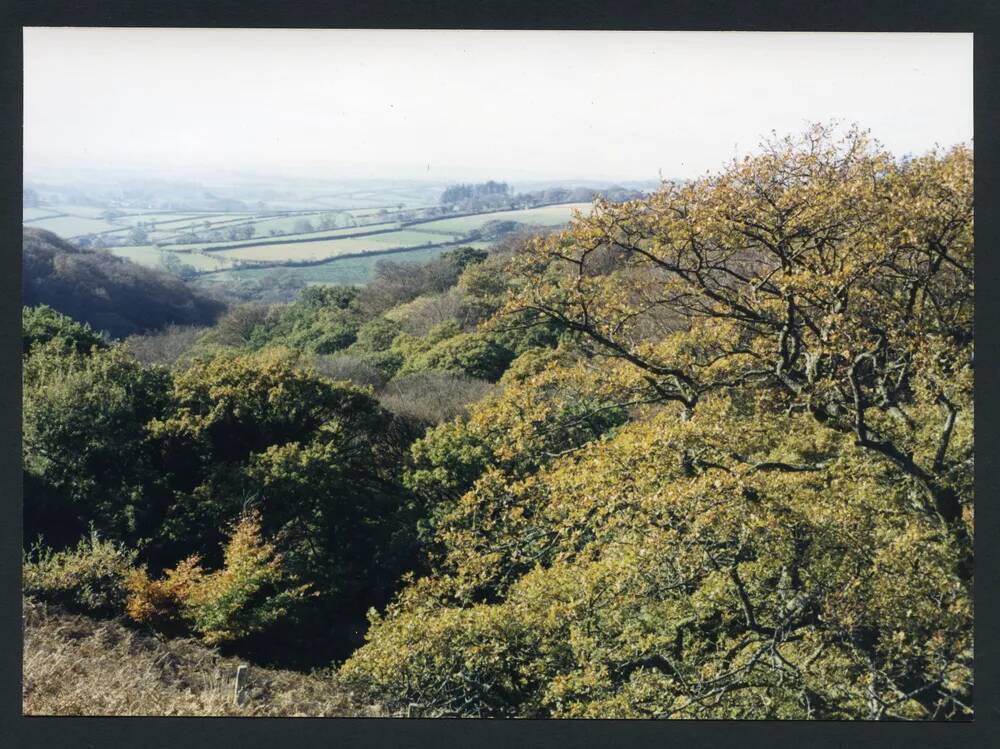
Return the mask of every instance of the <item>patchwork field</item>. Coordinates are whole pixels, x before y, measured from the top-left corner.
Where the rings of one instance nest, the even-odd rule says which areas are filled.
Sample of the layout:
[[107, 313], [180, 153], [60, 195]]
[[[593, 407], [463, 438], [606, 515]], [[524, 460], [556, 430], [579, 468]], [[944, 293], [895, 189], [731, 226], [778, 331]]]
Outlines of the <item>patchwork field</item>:
[[35, 220], [31, 222], [30, 226], [52, 232], [67, 239], [89, 234], [100, 233], [122, 228], [103, 219], [77, 216], [73, 215], [64, 215]]
[[141, 265], [152, 268], [163, 269], [170, 269], [172, 265], [189, 266], [199, 272], [214, 271], [233, 267], [235, 263], [232, 259], [198, 252], [177, 252], [149, 245], [140, 246], [121, 246], [109, 248], [108, 251], [117, 256], [127, 258]]
[[214, 254], [239, 260], [272, 262], [320, 260], [346, 254], [361, 253], [442, 243], [458, 239], [459, 235], [434, 235], [405, 229], [367, 236], [296, 243], [278, 243], [271, 245], [252, 246], [218, 251]]
[[213, 223], [225, 222], [237, 220], [246, 220], [254, 214], [218, 213], [185, 213], [151, 212], [147, 213], [132, 214], [115, 219], [115, 222], [132, 226], [142, 223], [151, 223], [158, 227], [176, 229], [187, 226], [200, 226], [206, 221]]
[[398, 229], [399, 224], [391, 223], [384, 223], [365, 226], [351, 227], [294, 235], [286, 235], [278, 237], [257, 236], [244, 240], [230, 240], [214, 242], [186, 243], [181, 243], [166, 239], [165, 247], [174, 251], [212, 251], [215, 255], [231, 248], [249, 245], [264, 245], [271, 246], [279, 244], [287, 245], [302, 240], [318, 240], [326, 238], [333, 238], [365, 232], [392, 231]]
[[[589, 209], [590, 203], [577, 203], [511, 211], [502, 211], [439, 220], [406, 226], [399, 230], [363, 237], [291, 243], [296, 235], [284, 237], [273, 244], [261, 245], [259, 238], [240, 243], [251, 246], [221, 250], [214, 253], [238, 260], [266, 262], [317, 260], [351, 254], [453, 242], [495, 220], [514, 221], [535, 226], [554, 226], [568, 222], [575, 211]], [[319, 239], [362, 230], [373, 230], [376, 226], [370, 226], [297, 236]], [[185, 246], [191, 248], [210, 249], [211, 245], [202, 244]]]
[[[151, 242], [174, 244], [192, 232], [206, 241], [184, 243], [186, 249], [214, 244], [226, 245], [238, 240], [224, 236], [210, 237], [210, 232], [253, 225], [255, 242], [277, 236], [292, 238], [333, 236], [381, 228], [396, 228], [398, 212], [395, 206], [388, 208], [334, 209], [278, 212], [271, 210], [259, 213], [249, 212], [200, 212], [135, 210], [131, 212], [113, 209], [118, 215], [106, 216], [110, 209], [85, 206], [47, 206], [23, 208], [22, 221], [35, 227], [51, 231], [65, 239], [79, 239], [89, 235], [100, 235], [111, 244], [128, 243], [125, 239], [134, 227], [141, 225]], [[334, 221], [334, 227], [326, 230], [319, 229], [324, 219]]]
[[31, 222], [40, 219], [58, 215], [58, 212], [52, 209], [31, 207], [25, 207], [23, 210], [23, 223]]
[[427, 232], [447, 231], [463, 234], [478, 229], [490, 221], [512, 221], [539, 226], [551, 226], [566, 223], [572, 219], [574, 210], [589, 210], [591, 203], [572, 203], [509, 211], [503, 211], [451, 218], [447, 218], [420, 224], [412, 228]]
[[[59, 214], [64, 214], [88, 218], [99, 218], [109, 209], [105, 207], [89, 205], [63, 204], [47, 205], [44, 207], [53, 211]], [[120, 211], [127, 214], [144, 213], [141, 209], [124, 209]]]
[[[329, 284], [358, 285], [367, 283], [371, 280], [376, 264], [382, 261], [420, 265], [455, 247], [438, 245], [433, 247], [417, 247], [403, 252], [383, 253], [335, 258], [326, 263], [296, 267], [273, 266], [258, 268], [236, 268], [202, 276], [196, 281], [200, 285], [226, 284], [242, 280], [259, 280], [279, 274], [289, 278], [300, 278], [308, 284]], [[493, 242], [462, 242], [460, 246], [485, 250], [492, 246]]]
[[[531, 226], [554, 226], [569, 222], [575, 210], [588, 210], [589, 204], [581, 203], [453, 217], [409, 224], [393, 221], [400, 204], [411, 206], [422, 193], [403, 189], [395, 193], [361, 190], [349, 194], [317, 195], [311, 203], [312, 210], [245, 212], [114, 210], [121, 215], [104, 218], [109, 209], [91, 206], [51, 205], [23, 209], [23, 221], [34, 227], [49, 230], [66, 239], [99, 238], [114, 255], [130, 259], [148, 267], [211, 275], [207, 283], [220, 283], [233, 273], [248, 278], [276, 272], [286, 263], [317, 262], [309, 267], [287, 268], [308, 283], [366, 283], [376, 262], [390, 252], [393, 260], [419, 262], [435, 256], [456, 243], [489, 246], [486, 242], [461, 242], [491, 221], [514, 221]], [[147, 238], [143, 245], [129, 245], [130, 233], [141, 223]], [[339, 225], [333, 229], [317, 230], [323, 218], [334, 217]], [[238, 231], [253, 226], [253, 237], [236, 239]], [[366, 203], [364, 207], [344, 209], [345, 203]], [[301, 231], [306, 220], [314, 230]], [[191, 242], [192, 235], [207, 241]], [[316, 211], [328, 201], [330, 207]]]
[[343, 228], [349, 228], [367, 220], [369, 221], [378, 212], [373, 210], [351, 211], [339, 211], [331, 210], [259, 219], [252, 222], [258, 236], [267, 236], [270, 231], [278, 231], [284, 234], [294, 234], [297, 226], [302, 222], [307, 222], [312, 225], [314, 229], [318, 228], [323, 217], [329, 217], [337, 222], [337, 226]]
[[[273, 267], [232, 269], [199, 277], [196, 282], [200, 286], [224, 285], [243, 280], [254, 281], [278, 275], [288, 278], [298, 278], [310, 284], [361, 285], [371, 280], [375, 266], [379, 261], [388, 260], [393, 262], [421, 264], [430, 260], [453, 247], [434, 246], [413, 248], [404, 252], [385, 254], [375, 254], [337, 258], [322, 264], [300, 267]], [[484, 249], [490, 246], [490, 242], [468, 242], [461, 245]]]

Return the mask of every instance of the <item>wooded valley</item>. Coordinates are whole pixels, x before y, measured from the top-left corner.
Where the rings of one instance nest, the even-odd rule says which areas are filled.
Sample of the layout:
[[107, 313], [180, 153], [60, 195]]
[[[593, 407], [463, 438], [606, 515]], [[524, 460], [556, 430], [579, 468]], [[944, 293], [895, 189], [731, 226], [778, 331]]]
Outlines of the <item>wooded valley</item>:
[[[481, 244], [452, 224], [449, 246], [419, 266], [392, 255], [379, 258], [366, 285], [309, 283], [289, 302], [224, 298], [172, 275], [26, 228], [23, 351], [24, 589], [31, 612], [42, 604], [173, 643], [189, 637], [229, 658], [328, 680], [359, 704], [434, 716], [599, 718], [968, 719], [973, 715], [974, 357], [973, 150], [963, 144], [915, 157], [894, 156], [858, 128], [841, 135], [818, 125], [795, 137], [773, 138], [754, 154], [696, 180], [665, 183], [651, 195], [599, 195], [564, 228], [519, 226]], [[451, 200], [508, 200], [507, 184], [455, 185]], [[45, 712], [43, 682], [25, 700]]]

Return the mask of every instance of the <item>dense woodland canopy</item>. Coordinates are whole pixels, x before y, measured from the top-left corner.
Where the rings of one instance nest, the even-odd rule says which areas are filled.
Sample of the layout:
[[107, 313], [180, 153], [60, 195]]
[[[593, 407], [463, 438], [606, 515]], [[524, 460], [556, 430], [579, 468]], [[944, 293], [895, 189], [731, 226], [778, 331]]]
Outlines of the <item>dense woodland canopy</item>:
[[462, 248], [420, 268], [387, 262], [365, 288], [310, 287], [291, 305], [237, 305], [206, 329], [174, 328], [117, 342], [45, 307], [26, 309], [24, 328], [25, 591], [30, 595], [173, 634], [189, 633], [256, 658], [306, 666], [341, 660], [338, 679], [387, 706], [416, 704], [437, 715], [548, 717], [962, 719], [973, 711], [973, 247], [972, 150], [964, 146], [899, 160], [856, 129], [840, 137], [818, 126], [800, 137], [775, 140], [716, 174], [624, 203], [600, 200], [563, 233], [507, 240], [489, 253]]

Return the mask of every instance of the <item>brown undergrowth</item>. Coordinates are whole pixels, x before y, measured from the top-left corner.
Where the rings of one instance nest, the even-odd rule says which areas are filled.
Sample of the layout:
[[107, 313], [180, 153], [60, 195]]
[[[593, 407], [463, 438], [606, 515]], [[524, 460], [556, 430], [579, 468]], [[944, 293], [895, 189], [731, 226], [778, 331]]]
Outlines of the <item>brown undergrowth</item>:
[[390, 717], [379, 706], [358, 704], [347, 690], [339, 687], [333, 674], [309, 674], [249, 665], [239, 705], [235, 701], [235, 679], [238, 665], [247, 661], [229, 657], [192, 639], [162, 639], [137, 631], [115, 620], [100, 620], [67, 612], [25, 597], [23, 613], [24, 635], [22, 702], [24, 715], [203, 716], [374, 717]]

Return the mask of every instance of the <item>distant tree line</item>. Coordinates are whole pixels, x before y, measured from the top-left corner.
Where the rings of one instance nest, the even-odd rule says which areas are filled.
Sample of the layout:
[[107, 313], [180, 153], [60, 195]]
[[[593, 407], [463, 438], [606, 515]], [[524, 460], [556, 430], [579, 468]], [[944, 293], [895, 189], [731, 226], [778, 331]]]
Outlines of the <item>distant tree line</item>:
[[511, 187], [506, 183], [491, 180], [483, 183], [473, 184], [459, 184], [448, 187], [442, 195], [440, 202], [446, 205], [499, 197], [507, 197], [511, 195]]
[[616, 185], [603, 189], [583, 187], [568, 188], [564, 187], [555, 187], [542, 190], [515, 193], [508, 183], [489, 180], [483, 183], [473, 184], [458, 184], [447, 187], [440, 198], [440, 205], [447, 210], [476, 211], [532, 207], [557, 203], [580, 202], [589, 202], [599, 197], [616, 203], [638, 198], [644, 194], [640, 191], [626, 188]]

